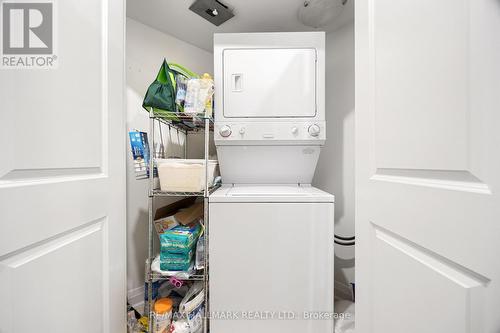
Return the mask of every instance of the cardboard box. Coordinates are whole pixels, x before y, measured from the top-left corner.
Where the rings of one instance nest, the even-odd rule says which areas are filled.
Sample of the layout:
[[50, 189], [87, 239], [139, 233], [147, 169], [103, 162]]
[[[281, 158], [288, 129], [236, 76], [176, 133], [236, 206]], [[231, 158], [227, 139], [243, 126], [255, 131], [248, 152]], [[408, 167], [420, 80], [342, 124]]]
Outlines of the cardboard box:
[[174, 215], [180, 210], [191, 206], [195, 203], [196, 197], [190, 197], [175, 202], [166, 206], [157, 209], [155, 213], [154, 222], [155, 229], [158, 235], [162, 234], [166, 230], [178, 225], [177, 217], [174, 220]]
[[199, 202], [192, 205], [187, 208], [181, 210], [174, 215], [176, 221], [182, 225], [186, 225], [199, 221], [200, 218], [203, 218], [204, 214], [204, 204], [203, 202]]
[[196, 197], [189, 197], [175, 202], [163, 207], [159, 208], [156, 210], [154, 219], [156, 220], [162, 218], [172, 215], [173, 215], [178, 211], [183, 208], [187, 208], [195, 203]]

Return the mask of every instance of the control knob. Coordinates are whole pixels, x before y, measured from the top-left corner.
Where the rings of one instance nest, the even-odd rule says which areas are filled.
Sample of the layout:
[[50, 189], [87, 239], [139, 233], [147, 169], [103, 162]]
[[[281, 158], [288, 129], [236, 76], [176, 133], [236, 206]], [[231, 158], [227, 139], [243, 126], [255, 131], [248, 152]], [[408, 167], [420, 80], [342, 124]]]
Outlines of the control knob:
[[318, 137], [320, 133], [320, 127], [316, 124], [312, 124], [314, 125], [310, 125], [308, 129], [309, 134], [314, 137]]
[[219, 130], [219, 134], [223, 137], [229, 137], [231, 135], [232, 131], [230, 127], [227, 125], [223, 125]]

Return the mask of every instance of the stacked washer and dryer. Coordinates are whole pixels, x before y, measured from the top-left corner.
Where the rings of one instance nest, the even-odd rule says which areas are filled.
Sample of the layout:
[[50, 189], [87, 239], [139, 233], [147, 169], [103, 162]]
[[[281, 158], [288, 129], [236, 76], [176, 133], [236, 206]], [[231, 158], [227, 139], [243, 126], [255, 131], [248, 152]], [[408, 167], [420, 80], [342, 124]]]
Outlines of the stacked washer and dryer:
[[209, 244], [210, 264], [210, 329], [212, 333], [269, 333], [273, 332], [302, 333], [333, 333], [334, 215], [334, 196], [311, 186], [312, 180], [321, 149], [325, 142], [325, 34], [321, 32], [301, 32], [297, 33], [268, 33], [216, 34], [214, 38], [215, 78], [215, 139], [223, 183], [209, 198], [210, 234]]

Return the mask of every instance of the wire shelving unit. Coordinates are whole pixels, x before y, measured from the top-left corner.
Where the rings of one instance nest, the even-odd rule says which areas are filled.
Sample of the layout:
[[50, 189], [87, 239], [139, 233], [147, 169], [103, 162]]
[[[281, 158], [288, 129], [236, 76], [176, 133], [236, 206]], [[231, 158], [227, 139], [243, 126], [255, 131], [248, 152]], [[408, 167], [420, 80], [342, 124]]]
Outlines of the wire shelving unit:
[[[205, 297], [203, 325], [203, 332], [207, 333], [209, 325], [208, 321], [209, 305], [209, 256], [208, 252], [209, 244], [209, 227], [208, 198], [211, 193], [217, 189], [217, 186], [209, 187], [208, 181], [208, 168], [210, 137], [210, 131], [213, 130], [213, 118], [203, 115], [191, 115], [180, 113], [157, 113], [151, 108], [149, 112], [149, 129], [150, 143], [149, 147], [150, 151], [149, 168], [149, 197], [148, 250], [148, 258], [146, 261], [145, 279], [147, 284], [147, 291], [148, 297], [145, 306], [145, 313], [149, 314], [149, 322], [148, 331], [152, 333], [153, 323], [152, 309], [153, 301], [153, 284], [155, 281], [168, 280], [172, 276], [166, 276], [152, 270], [151, 264], [154, 260], [155, 238], [154, 220], [155, 214], [155, 200], [162, 197], [198, 197], [203, 198], [204, 204], [204, 217], [203, 221], [204, 233], [204, 257], [205, 261], [203, 270], [198, 270], [187, 276], [184, 272], [180, 272], [179, 275], [174, 275], [175, 278], [185, 281], [203, 281]], [[155, 138], [155, 121], [161, 122], [160, 123], [185, 135], [184, 148], [184, 157], [187, 158], [187, 136], [192, 133], [204, 133], [205, 184], [204, 190], [200, 192], [168, 192], [162, 191], [155, 186]]]

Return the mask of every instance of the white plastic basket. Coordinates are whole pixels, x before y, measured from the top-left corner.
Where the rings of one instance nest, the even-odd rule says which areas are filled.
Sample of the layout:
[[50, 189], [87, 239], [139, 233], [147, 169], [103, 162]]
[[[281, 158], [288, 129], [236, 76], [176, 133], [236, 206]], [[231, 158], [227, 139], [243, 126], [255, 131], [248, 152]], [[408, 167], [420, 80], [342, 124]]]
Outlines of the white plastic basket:
[[[157, 159], [158, 172], [160, 183], [160, 190], [168, 192], [199, 192], [204, 190], [205, 186], [205, 159]], [[209, 187], [213, 185], [214, 180], [218, 163], [217, 160], [208, 160], [208, 183]]]

